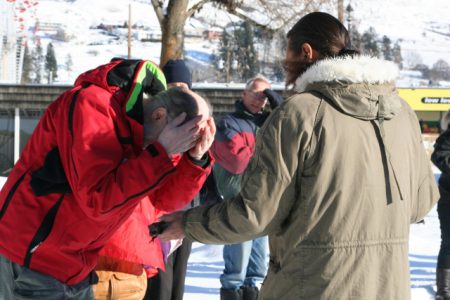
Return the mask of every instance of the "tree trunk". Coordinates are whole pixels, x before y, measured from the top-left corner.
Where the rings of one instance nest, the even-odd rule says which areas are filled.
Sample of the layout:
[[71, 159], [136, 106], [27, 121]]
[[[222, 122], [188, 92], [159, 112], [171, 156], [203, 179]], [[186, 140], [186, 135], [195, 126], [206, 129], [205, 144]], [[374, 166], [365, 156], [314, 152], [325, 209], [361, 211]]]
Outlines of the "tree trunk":
[[171, 0], [168, 5], [166, 13], [161, 24], [162, 32], [160, 64], [162, 67], [169, 59], [178, 59], [183, 58], [184, 34], [184, 27], [187, 17], [187, 12], [188, 0]]

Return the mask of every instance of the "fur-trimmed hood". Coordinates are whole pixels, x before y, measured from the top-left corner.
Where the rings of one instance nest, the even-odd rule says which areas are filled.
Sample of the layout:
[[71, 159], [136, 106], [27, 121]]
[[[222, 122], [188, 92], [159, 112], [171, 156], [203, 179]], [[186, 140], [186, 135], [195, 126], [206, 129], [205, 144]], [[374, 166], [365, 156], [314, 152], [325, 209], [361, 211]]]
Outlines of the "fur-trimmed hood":
[[[395, 81], [398, 75], [398, 68], [394, 63], [367, 56], [344, 56], [346, 57], [331, 58], [318, 61], [296, 80], [294, 90], [297, 92], [311, 92], [316, 91], [328, 98], [339, 109], [345, 113], [360, 119], [371, 120], [381, 116], [386, 119], [390, 119], [394, 117], [401, 108], [401, 100], [398, 95], [395, 86]], [[378, 104], [382, 101], [382, 105]]]

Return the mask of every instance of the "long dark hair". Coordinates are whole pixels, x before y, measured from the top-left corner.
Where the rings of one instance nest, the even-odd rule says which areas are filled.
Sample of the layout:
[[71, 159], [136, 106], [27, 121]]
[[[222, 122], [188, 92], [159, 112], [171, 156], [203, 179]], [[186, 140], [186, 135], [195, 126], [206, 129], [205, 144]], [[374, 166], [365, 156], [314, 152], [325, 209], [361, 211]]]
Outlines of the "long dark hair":
[[313, 12], [300, 19], [291, 29], [287, 34], [287, 38], [290, 39], [289, 47], [296, 53], [299, 53], [303, 44], [306, 43], [310, 44], [313, 49], [319, 52], [321, 58], [358, 54], [359, 52], [351, 48], [350, 36], [344, 25], [336, 18], [329, 14], [321, 12]]

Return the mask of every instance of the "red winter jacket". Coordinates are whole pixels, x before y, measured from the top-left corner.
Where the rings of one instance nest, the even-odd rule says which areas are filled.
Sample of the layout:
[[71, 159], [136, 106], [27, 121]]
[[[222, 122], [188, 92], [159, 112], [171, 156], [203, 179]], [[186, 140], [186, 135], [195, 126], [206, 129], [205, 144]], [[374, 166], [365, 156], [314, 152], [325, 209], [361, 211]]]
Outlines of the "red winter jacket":
[[[184, 155], [176, 166], [157, 142], [143, 150], [142, 102], [141, 89], [150, 93], [164, 89], [163, 79], [159, 79], [155, 74], [156, 65], [146, 61], [120, 61], [115, 61], [82, 74], [77, 80], [74, 88], [64, 93], [47, 108], [0, 193], [0, 253], [14, 262], [34, 270], [51, 276], [70, 285], [78, 283], [87, 277], [96, 265], [98, 253], [114, 232], [130, 215], [144, 196], [154, 199], [153, 205], [168, 210], [175, 210], [191, 199], [200, 188], [210, 170], [196, 166]], [[164, 188], [164, 186], [177, 186], [178, 190]]]
[[[108, 270], [141, 275], [144, 267], [148, 277], [152, 277], [158, 273], [158, 269], [165, 270], [165, 264], [159, 238], [154, 239], [150, 236], [148, 226], [158, 220], [158, 217], [175, 210], [182, 209], [197, 192], [200, 187], [195, 183], [196, 177], [185, 181], [188, 185], [178, 182], [176, 187], [163, 185], [164, 190], [170, 192], [172, 189], [173, 195], [164, 199], [157, 199], [151, 196], [144, 198], [134, 210], [132, 214], [127, 219], [114, 233], [99, 253], [102, 261], [99, 266], [99, 270]], [[175, 164], [179, 163], [180, 157], [178, 155], [173, 159]], [[131, 263], [132, 268], [129, 269]]]

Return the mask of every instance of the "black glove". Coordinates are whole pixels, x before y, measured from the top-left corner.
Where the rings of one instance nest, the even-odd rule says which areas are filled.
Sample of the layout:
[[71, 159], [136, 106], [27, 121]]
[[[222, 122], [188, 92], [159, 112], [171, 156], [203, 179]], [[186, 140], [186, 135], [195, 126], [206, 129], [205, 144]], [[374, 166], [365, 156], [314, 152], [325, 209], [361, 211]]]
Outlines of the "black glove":
[[154, 239], [166, 229], [170, 224], [170, 223], [163, 221], [158, 221], [160, 222], [152, 223], [152, 224], [148, 226], [150, 235], [151, 236], [153, 240]]
[[262, 92], [267, 96], [271, 108], [274, 109], [280, 105], [283, 101], [283, 97], [281, 95], [274, 91], [270, 89], [266, 89]]

